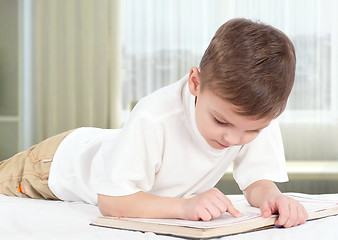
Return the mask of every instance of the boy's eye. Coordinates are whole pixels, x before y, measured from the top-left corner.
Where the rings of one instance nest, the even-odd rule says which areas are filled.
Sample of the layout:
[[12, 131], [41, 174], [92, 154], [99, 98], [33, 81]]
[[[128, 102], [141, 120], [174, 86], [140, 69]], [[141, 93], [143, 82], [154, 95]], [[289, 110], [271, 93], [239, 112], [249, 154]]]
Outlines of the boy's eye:
[[249, 132], [253, 133], [258, 134], [261, 132], [261, 129], [257, 130], [252, 130]]
[[214, 117], [214, 120], [217, 124], [222, 125], [226, 125], [227, 123], [219, 121], [219, 120]]

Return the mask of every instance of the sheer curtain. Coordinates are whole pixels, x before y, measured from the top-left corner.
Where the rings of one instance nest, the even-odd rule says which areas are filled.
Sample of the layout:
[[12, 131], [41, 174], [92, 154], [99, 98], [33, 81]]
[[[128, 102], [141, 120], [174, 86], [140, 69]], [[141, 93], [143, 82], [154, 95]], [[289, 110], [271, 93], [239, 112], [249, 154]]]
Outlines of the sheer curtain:
[[287, 160], [338, 160], [338, 67], [338, 19], [337, 15], [338, 5], [335, 0], [285, 0], [281, 1], [273, 0], [216, 0], [212, 1], [202, 0], [150, 0], [144, 1], [124, 0], [124, 56], [125, 76], [123, 84], [123, 105], [126, 110], [131, 102], [161, 87], [177, 80], [189, 72], [191, 66], [198, 66], [200, 59], [217, 28], [226, 21], [235, 17], [243, 17], [261, 21], [274, 26], [285, 32], [295, 44], [297, 57], [296, 82], [286, 110], [280, 119]]
[[32, 144], [51, 136], [67, 130], [83, 126], [91, 126], [105, 128], [112, 128], [121, 127], [121, 101], [122, 57], [122, 37], [121, 4], [119, 0], [30, 0], [26, 0], [23, 5], [24, 17], [22, 24], [23, 31], [30, 27], [30, 31], [23, 32], [23, 65], [22, 76], [24, 85], [22, 90], [23, 94], [23, 130], [24, 134], [22, 148], [26, 148]]
[[[178, 80], [188, 73], [192, 66], [198, 66], [200, 59], [219, 23], [218, 1], [209, 1], [175, 0], [171, 1], [163, 0], [145, 0], [141, 1], [133, 0], [123, 0], [124, 8], [124, 60], [125, 72], [123, 86], [123, 105], [126, 110], [131, 102], [138, 99], [163, 86]], [[213, 17], [208, 18], [209, 13], [213, 13]]]

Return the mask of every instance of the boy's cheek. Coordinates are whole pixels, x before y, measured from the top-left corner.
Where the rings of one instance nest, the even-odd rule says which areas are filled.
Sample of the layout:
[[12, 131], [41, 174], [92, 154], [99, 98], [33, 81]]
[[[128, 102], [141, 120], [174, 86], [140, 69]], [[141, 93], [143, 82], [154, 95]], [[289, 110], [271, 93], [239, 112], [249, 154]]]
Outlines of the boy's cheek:
[[241, 141], [241, 145], [247, 144], [254, 140], [257, 136], [258, 137], [259, 134], [251, 134], [253, 135], [245, 136], [243, 137]]

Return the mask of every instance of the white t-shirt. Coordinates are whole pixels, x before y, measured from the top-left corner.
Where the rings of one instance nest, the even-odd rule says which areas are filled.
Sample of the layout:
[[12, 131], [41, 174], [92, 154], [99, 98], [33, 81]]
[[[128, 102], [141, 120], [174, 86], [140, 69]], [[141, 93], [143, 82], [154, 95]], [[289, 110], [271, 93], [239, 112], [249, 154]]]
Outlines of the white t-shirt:
[[220, 150], [210, 147], [198, 131], [195, 120], [195, 97], [189, 93], [187, 82], [187, 75], [183, 79], [169, 86], [160, 89], [140, 100], [132, 112], [129, 119], [121, 130], [89, 128], [80, 128], [75, 130], [62, 141], [56, 152], [51, 168], [49, 180], [49, 186], [55, 195], [62, 200], [87, 202], [93, 204], [97, 204], [97, 193], [112, 196], [121, 196], [143, 191], [161, 196], [186, 197], [206, 191], [213, 187], [221, 178], [230, 164], [234, 161], [234, 177], [240, 188], [244, 189], [252, 183], [258, 180], [266, 179], [278, 182], [287, 181], [287, 177], [282, 139], [277, 122], [273, 121], [267, 128], [263, 129], [257, 138], [248, 144], [241, 146], [235, 146]]

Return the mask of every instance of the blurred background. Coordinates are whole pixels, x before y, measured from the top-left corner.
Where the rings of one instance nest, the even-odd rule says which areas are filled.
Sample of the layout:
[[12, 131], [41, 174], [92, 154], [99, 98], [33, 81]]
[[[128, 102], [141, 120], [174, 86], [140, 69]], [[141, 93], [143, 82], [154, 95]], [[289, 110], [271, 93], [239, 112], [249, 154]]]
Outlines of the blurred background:
[[[234, 17], [243, 17], [273, 25], [286, 33], [295, 45], [297, 57], [296, 81], [288, 106], [280, 120], [290, 181], [279, 185], [282, 190], [310, 193], [338, 193], [338, 14], [338, 1], [330, 0], [145, 0], [0, 0], [0, 161], [48, 137], [67, 130], [83, 126], [91, 126], [105, 128], [120, 128], [127, 118], [131, 108], [137, 100], [157, 89], [178, 80], [188, 73], [192, 66], [197, 66], [214, 33], [221, 24]], [[217, 186], [225, 193], [240, 193], [229, 170]]]

